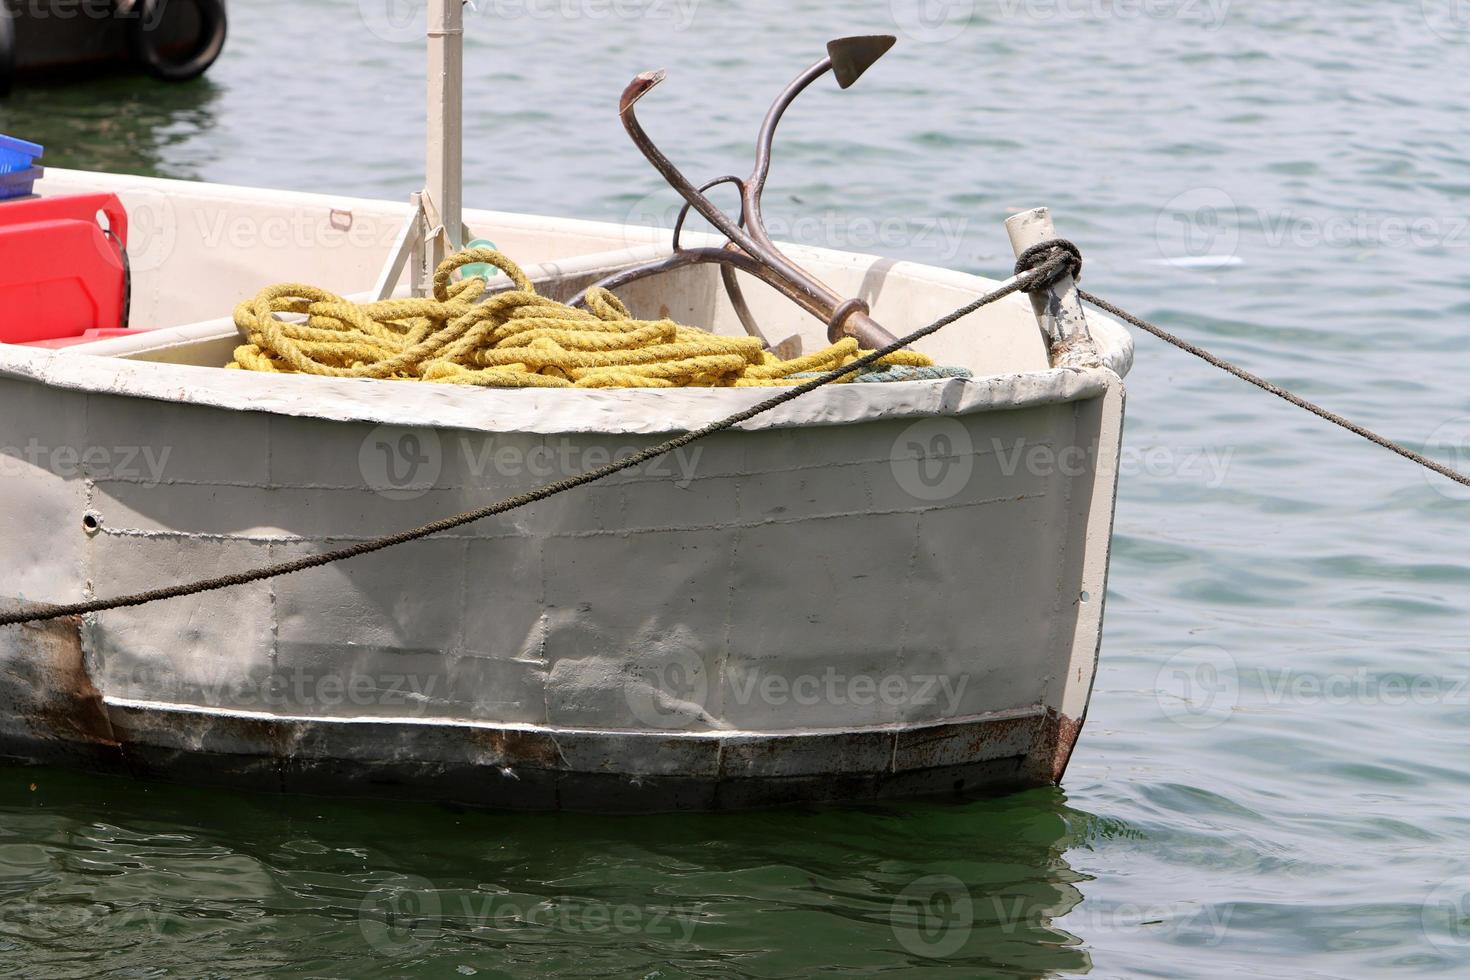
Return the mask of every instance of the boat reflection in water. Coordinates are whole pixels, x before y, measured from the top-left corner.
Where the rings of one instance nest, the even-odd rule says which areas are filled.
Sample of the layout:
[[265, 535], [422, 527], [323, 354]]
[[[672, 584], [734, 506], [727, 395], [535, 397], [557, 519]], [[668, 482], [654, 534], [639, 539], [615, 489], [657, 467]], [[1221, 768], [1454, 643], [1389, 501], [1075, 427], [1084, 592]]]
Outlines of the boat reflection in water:
[[[0, 897], [8, 938], [25, 944], [37, 972], [86, 950], [106, 955], [113, 970], [165, 967], [171, 949], [187, 950], [188, 962], [250, 963], [254, 975], [299, 965], [300, 948], [278, 937], [300, 936], [341, 975], [368, 975], [396, 962], [426, 975], [451, 975], [466, 966], [482, 975], [570, 975], [595, 959], [607, 976], [705, 976], [926, 975], [1036, 977], [1085, 974], [1093, 970], [1084, 924], [1093, 922], [1080, 889], [1089, 878], [1069, 865], [1066, 854], [1106, 833], [1097, 817], [1068, 807], [1062, 791], [1047, 789], [960, 805], [906, 804], [721, 815], [623, 817], [459, 811], [424, 805], [295, 799], [193, 789], [32, 768], [22, 778], [0, 781], [0, 804], [23, 839], [58, 841], [45, 851], [0, 848], [0, 880], [28, 883]], [[209, 924], [186, 943], [163, 946], [138, 939], [204, 917]], [[85, 896], [74, 915], [38, 914], [43, 893]]]

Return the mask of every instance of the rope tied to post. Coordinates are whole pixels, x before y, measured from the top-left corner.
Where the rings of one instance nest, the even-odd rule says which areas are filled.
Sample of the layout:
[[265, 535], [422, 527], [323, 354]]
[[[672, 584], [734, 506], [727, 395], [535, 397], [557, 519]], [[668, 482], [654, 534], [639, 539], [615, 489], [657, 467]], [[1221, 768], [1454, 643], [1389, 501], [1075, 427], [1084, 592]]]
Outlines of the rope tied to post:
[[1054, 238], [1036, 244], [1024, 250], [1017, 258], [1014, 268], [1014, 275], [1020, 277], [1043, 266], [1054, 257], [1060, 256], [1066, 259], [1046, 276], [1025, 290], [1029, 293], [1045, 290], [1063, 278], [1069, 276], [1075, 281], [1080, 281], [1083, 259], [1081, 249], [1071, 241], [1060, 238]]

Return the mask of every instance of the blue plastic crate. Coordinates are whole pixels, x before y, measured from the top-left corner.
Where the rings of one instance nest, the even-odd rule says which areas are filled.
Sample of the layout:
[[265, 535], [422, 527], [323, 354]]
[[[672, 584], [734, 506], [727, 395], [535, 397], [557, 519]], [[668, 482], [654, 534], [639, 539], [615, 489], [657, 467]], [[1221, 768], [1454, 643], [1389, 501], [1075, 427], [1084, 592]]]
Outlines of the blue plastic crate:
[[8, 174], [25, 170], [33, 165], [34, 161], [43, 155], [45, 149], [40, 145], [0, 134], [0, 174]]
[[8, 200], [32, 195], [34, 182], [44, 174], [44, 168], [32, 166], [25, 169], [7, 173], [0, 173], [0, 201]]

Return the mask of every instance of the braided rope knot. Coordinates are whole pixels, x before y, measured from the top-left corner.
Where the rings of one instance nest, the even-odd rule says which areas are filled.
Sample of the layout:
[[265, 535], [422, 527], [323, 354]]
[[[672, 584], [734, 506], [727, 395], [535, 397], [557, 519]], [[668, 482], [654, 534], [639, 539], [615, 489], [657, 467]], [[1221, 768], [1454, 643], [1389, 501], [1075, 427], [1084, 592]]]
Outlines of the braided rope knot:
[[1026, 292], [1036, 292], [1046, 290], [1062, 278], [1069, 276], [1075, 281], [1080, 280], [1083, 260], [1080, 248], [1069, 240], [1056, 238], [1035, 244], [1018, 255], [1013, 274], [1018, 277], [1040, 268], [1060, 255], [1066, 257], [1067, 261], [1029, 287]]

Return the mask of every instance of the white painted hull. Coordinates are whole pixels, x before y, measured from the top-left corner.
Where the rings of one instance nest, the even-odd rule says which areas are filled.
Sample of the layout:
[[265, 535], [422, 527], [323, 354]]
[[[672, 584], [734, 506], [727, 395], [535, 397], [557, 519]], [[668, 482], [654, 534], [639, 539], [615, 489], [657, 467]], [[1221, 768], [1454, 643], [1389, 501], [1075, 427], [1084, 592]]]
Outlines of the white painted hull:
[[[490, 806], [599, 809], [721, 808], [803, 800], [882, 798], [1044, 784], [1059, 780], [1086, 712], [1100, 637], [1129, 341], [1115, 323], [1093, 320], [1106, 368], [1050, 369], [1029, 303], [1016, 296], [951, 326], [919, 349], [975, 372], [975, 379], [824, 388], [671, 459], [424, 542], [252, 586], [0, 634], [0, 742], [9, 756], [309, 792], [392, 793]], [[140, 254], [134, 323], [199, 323], [57, 352], [0, 346], [0, 448], [21, 450], [0, 481], [0, 600], [11, 606], [112, 595], [269, 564], [457, 513], [585, 469], [760, 400], [758, 389], [495, 391], [428, 384], [287, 377], [218, 370], [235, 336], [227, 321], [207, 322], [268, 282], [307, 280], [347, 294], [368, 288], [407, 209], [388, 204], [52, 171], [41, 191], [117, 188], [132, 211], [167, 210]], [[567, 296], [596, 274], [658, 250], [653, 230], [469, 212], [468, 225], [529, 265], [546, 293]], [[891, 329], [911, 329], [994, 286], [978, 277], [840, 253], [798, 249], [799, 260], [841, 291], [862, 295]], [[739, 333], [711, 268], [695, 268], [627, 291], [633, 310]], [[262, 232], [284, 217], [308, 229], [296, 240], [220, 245], [219, 216]], [[334, 227], [370, 228], [356, 245], [325, 247]], [[785, 307], [754, 288], [755, 314], [771, 322]], [[822, 326], [781, 312], [817, 346]]]

